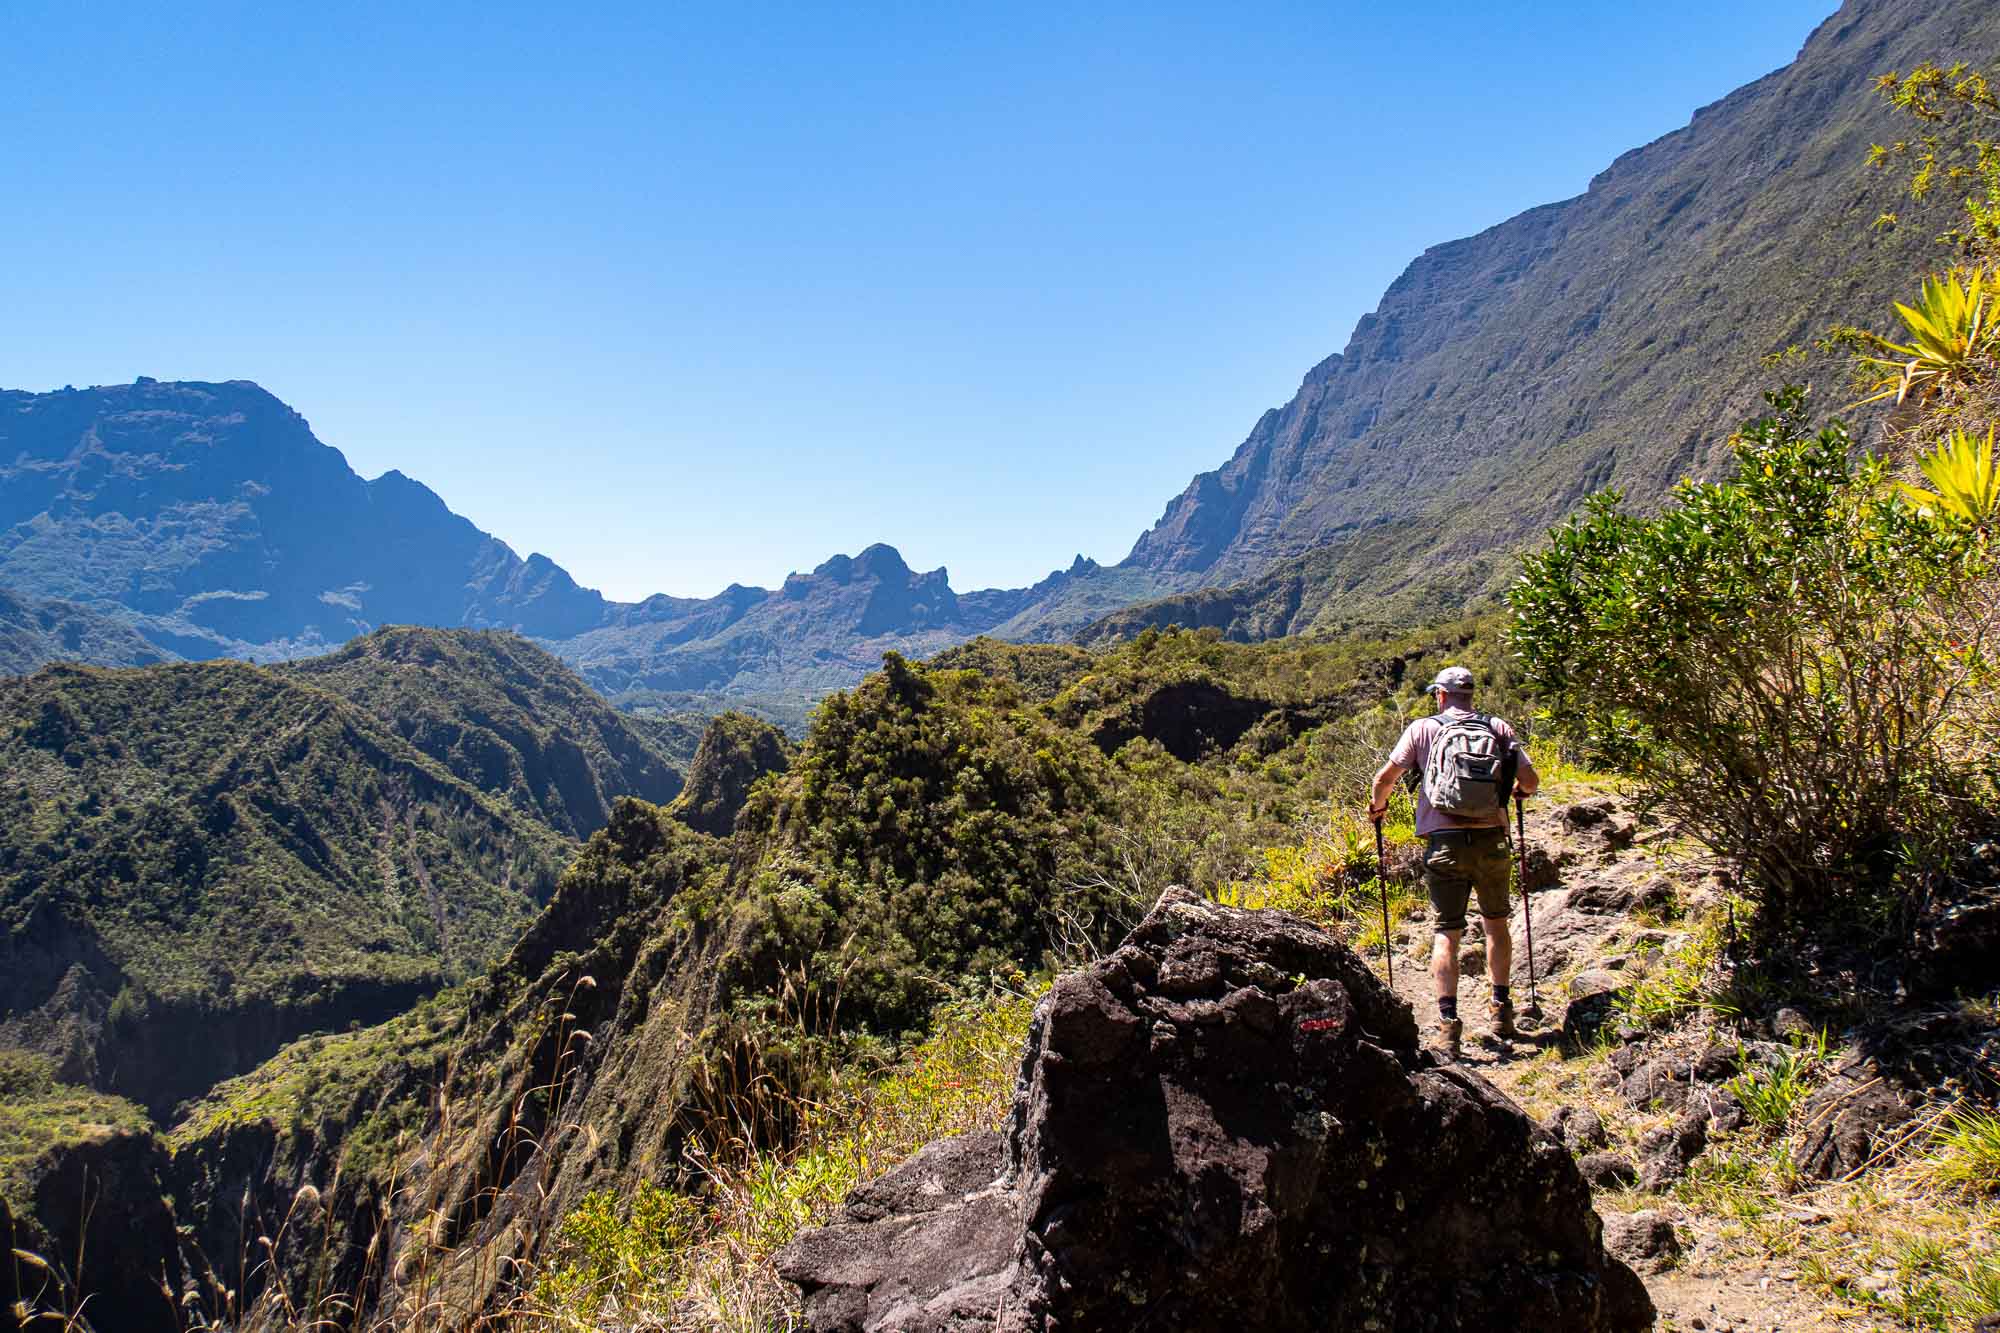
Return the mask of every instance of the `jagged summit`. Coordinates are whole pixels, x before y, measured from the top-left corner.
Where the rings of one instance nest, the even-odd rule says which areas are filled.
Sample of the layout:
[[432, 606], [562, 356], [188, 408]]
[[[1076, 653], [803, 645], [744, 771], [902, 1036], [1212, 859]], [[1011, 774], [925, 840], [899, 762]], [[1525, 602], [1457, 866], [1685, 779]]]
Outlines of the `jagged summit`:
[[[34, 599], [65, 599], [123, 629], [131, 660], [161, 655], [279, 660], [321, 653], [388, 623], [509, 629], [534, 638], [584, 670], [604, 690], [648, 688], [794, 697], [853, 684], [889, 649], [925, 654], [985, 630], [1018, 609], [1018, 601], [960, 603], [945, 569], [913, 572], [895, 547], [879, 542], [792, 576], [776, 591], [734, 584], [713, 598], [654, 597], [622, 605], [578, 584], [556, 560], [538, 551], [525, 559], [457, 513], [433, 489], [396, 468], [364, 481], [339, 452], [314, 438], [305, 418], [255, 383], [141, 381], [51, 393], [0, 392], [0, 483], [0, 585]], [[22, 649], [23, 663], [48, 660], [43, 648]]]

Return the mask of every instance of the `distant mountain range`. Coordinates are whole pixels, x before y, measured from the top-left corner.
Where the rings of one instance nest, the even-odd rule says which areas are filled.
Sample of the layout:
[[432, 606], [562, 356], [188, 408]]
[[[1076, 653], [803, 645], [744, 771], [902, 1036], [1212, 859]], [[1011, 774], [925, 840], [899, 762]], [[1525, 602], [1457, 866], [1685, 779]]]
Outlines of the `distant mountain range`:
[[272, 661], [324, 652], [379, 626], [402, 623], [512, 629], [536, 639], [612, 696], [799, 702], [854, 683], [889, 650], [923, 656], [982, 633], [1016, 641], [1113, 638], [1148, 624], [1209, 624], [1244, 639], [1456, 611], [1505, 585], [1516, 553], [1593, 490], [1615, 484], [1642, 505], [1716, 464], [1727, 434], [1778, 376], [1759, 361], [1844, 319], [1878, 323], [1932, 253], [1927, 225], [1871, 231], [1887, 189], [1861, 166], [1868, 141], [1895, 131], [1869, 89], [1874, 74], [1924, 58], [1989, 60], [2000, 47], [2000, 7], [1852, 0], [1813, 34], [1795, 63], [1698, 112], [1689, 126], [1619, 158], [1581, 194], [1423, 253], [1358, 324], [1345, 350], [1314, 367], [1291, 402], [1265, 415], [1227, 464], [1195, 479], [1116, 567], [1079, 559], [1029, 589], [954, 592], [944, 570], [915, 572], [887, 545], [836, 557], [772, 590], [734, 586], [711, 598], [609, 602], [539, 553], [524, 560], [399, 471], [364, 481], [289, 408], [252, 383], [155, 383], [0, 395], [0, 588], [71, 609], [31, 615], [0, 605], [0, 666], [37, 663], [57, 652], [134, 661], [145, 652]]
[[140, 661], [145, 655], [277, 661], [323, 653], [386, 624], [508, 628], [546, 644], [606, 693], [717, 693], [778, 698], [813, 696], [857, 682], [890, 649], [920, 656], [1019, 620], [1027, 632], [1066, 633], [1121, 605], [1172, 586], [1143, 575], [1099, 581], [1117, 592], [1068, 605], [1064, 593], [1103, 571], [1085, 559], [1026, 590], [955, 593], [943, 569], [916, 573], [886, 544], [835, 557], [775, 590], [733, 586], [706, 600], [657, 596], [632, 604], [607, 601], [540, 553], [524, 559], [398, 471], [364, 481], [287, 406], [253, 383], [160, 383], [143, 378], [133, 384], [40, 394], [0, 391], [0, 587], [21, 593], [0, 607], [1, 650], [16, 671], [71, 652], [95, 661]]

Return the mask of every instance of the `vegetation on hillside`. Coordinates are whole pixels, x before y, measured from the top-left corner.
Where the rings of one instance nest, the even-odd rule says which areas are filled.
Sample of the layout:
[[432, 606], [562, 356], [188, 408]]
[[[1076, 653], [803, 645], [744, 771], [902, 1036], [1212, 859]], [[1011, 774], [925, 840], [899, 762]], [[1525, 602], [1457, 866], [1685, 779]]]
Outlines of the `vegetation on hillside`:
[[334, 653], [275, 668], [348, 699], [463, 779], [569, 836], [584, 837], [606, 823], [612, 803], [623, 795], [664, 803], [681, 789], [680, 769], [654, 728], [616, 711], [553, 655], [517, 635], [500, 631], [454, 631], [395, 626], [356, 639]]
[[748, 801], [751, 788], [764, 775], [781, 771], [788, 765], [795, 748], [778, 728], [742, 712], [727, 711], [709, 721], [689, 763], [686, 787], [669, 809], [673, 816], [698, 831], [725, 838]]
[[172, 655], [153, 646], [117, 618], [75, 603], [26, 597], [0, 587], [0, 675], [27, 674], [59, 660], [92, 665], [141, 665], [170, 660]]
[[[430, 1057], [400, 1034], [324, 1039], [218, 1091], [175, 1136], [180, 1156], [196, 1162], [251, 1121], [313, 1146], [301, 1170], [342, 1182], [332, 1201], [361, 1240], [397, 1217], [405, 1264], [430, 1272], [433, 1296], [464, 1309], [507, 1298], [487, 1248], [466, 1248], [491, 1209], [530, 1190], [538, 1205], [511, 1225], [524, 1256], [546, 1254], [570, 1216], [638, 1197], [640, 1181], [683, 1195], [762, 1150], [804, 1151], [853, 1088], [939, 1032], [938, 1023], [1109, 946], [1167, 883], [1183, 881], [1230, 900], [1299, 906], [1337, 928], [1367, 905], [1359, 930], [1375, 943], [1372, 849], [1355, 818], [1365, 779], [1437, 666], [1461, 660], [1493, 682], [1492, 702], [1517, 707], [1493, 618], [1403, 636], [1340, 644], [1236, 645], [1207, 632], [1154, 633], [1095, 654], [984, 642], [931, 665], [888, 656], [880, 673], [823, 703], [795, 757], [757, 776], [725, 839], [687, 829], [674, 812], [628, 800], [569, 868], [551, 904], [500, 966], [464, 991], [462, 1034], [451, 1040], [434, 1084], [376, 1078], [343, 1107], [339, 1081], [312, 1073], [343, 1050], [390, 1052], [389, 1071]], [[774, 738], [748, 718], [715, 724], [704, 748], [731, 753]], [[334, 1264], [337, 1290], [374, 1289], [357, 1252]], [[580, 1290], [602, 1291], [602, 1257], [576, 1257]], [[679, 1203], [641, 1212], [670, 1230], [692, 1225]], [[308, 1267], [279, 1265], [295, 1302], [308, 1299]], [[621, 1144], [615, 1152], [538, 1151], [538, 1144]], [[403, 1136], [394, 1153], [378, 1149], [390, 1126]], [[687, 1235], [718, 1236], [705, 1221]]]
[[59, 667], [0, 685], [0, 764], [9, 776], [0, 793], [8, 806], [0, 864], [5, 920], [17, 930], [52, 908], [98, 936], [126, 975], [150, 996], [170, 998], [207, 993], [280, 998], [317, 978], [435, 975], [489, 958], [518, 931], [532, 903], [552, 889], [563, 841], [389, 735], [373, 719], [333, 696], [243, 664], [222, 663], [121, 671]]
[[120, 670], [57, 667], [0, 685], [0, 954], [0, 1037], [62, 1057], [70, 1081], [97, 1084], [162, 1108], [254, 1063], [297, 1032], [384, 1017], [501, 953], [552, 889], [567, 845], [559, 834], [443, 768], [341, 698], [253, 666], [223, 663]]
[[[1772, 413], [1732, 436], [1735, 475], [1711, 484], [1684, 483], [1657, 518], [1625, 513], [1616, 491], [1598, 495], [1533, 556], [1509, 598], [1526, 678], [1567, 725], [1636, 770], [1649, 791], [1695, 835], [1741, 871], [1767, 934], [1868, 917], [1903, 932], [1952, 871], [1968, 834], [1992, 821], [2000, 759], [2000, 564], [1994, 545], [1994, 417], [2000, 414], [2000, 316], [1991, 275], [1979, 266], [1931, 274], [1916, 304], [1896, 306], [1909, 341], [1837, 327], [1828, 342], [1851, 352], [1857, 388], [1899, 405], [1886, 433], [1887, 457], [1863, 453], [1840, 420], [1814, 430], [1802, 388], [1771, 394]], [[1990, 249], [1995, 147], [1980, 131], [1995, 118], [1991, 95], [1976, 74], [1926, 65], [1878, 85], [1928, 127], [1919, 146], [1877, 151], [1874, 161], [1914, 152], [1919, 162], [1910, 189], [1919, 199], [1945, 181], [1970, 189], [1954, 240], [1977, 252]]]

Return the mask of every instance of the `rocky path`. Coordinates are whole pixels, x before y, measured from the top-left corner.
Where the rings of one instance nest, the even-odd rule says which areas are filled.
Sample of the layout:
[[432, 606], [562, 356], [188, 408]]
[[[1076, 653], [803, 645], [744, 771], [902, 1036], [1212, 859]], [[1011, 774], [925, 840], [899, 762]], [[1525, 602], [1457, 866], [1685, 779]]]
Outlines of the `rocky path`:
[[[1523, 1013], [1518, 1040], [1497, 1039], [1489, 1030], [1485, 944], [1475, 915], [1461, 952], [1460, 1009], [1467, 1026], [1461, 1059], [1546, 1123], [1564, 1106], [1575, 1106], [1596, 1128], [1566, 1134], [1581, 1158], [1592, 1148], [1619, 1150], [1630, 1160], [1670, 1131], [1668, 1117], [1644, 1112], [1619, 1095], [1620, 1074], [1609, 1063], [1565, 1054], [1564, 1021], [1575, 993], [1581, 1024], [1608, 1008], [1608, 988], [1650, 971], [1686, 938], [1682, 914], [1718, 893], [1721, 885], [1707, 858], [1673, 844], [1661, 829], [1642, 825], [1619, 795], [1605, 788], [1569, 786], [1530, 803], [1527, 826], [1539, 1019]], [[1820, 1303], [1799, 1292], [1788, 1270], [1759, 1271], [1721, 1253], [1715, 1221], [1614, 1175], [1600, 1183], [1597, 1202], [1611, 1247], [1641, 1272], [1659, 1309], [1661, 1329], [1732, 1333], [1872, 1327], [1823, 1317]], [[1426, 911], [1398, 928], [1394, 987], [1429, 1033], [1436, 1011], [1428, 964], [1431, 935]], [[1531, 997], [1526, 923], [1518, 899], [1513, 920], [1515, 954], [1513, 977], [1517, 1006], [1525, 1010]]]

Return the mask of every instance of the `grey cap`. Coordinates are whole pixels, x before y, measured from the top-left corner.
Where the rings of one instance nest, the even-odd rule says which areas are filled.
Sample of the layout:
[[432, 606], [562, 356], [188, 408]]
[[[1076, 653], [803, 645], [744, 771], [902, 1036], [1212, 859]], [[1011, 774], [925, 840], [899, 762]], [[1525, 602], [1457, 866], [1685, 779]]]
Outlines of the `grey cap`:
[[1426, 693], [1442, 691], [1449, 693], [1471, 693], [1474, 687], [1474, 679], [1470, 671], [1462, 667], [1450, 666], [1440, 670], [1434, 679], [1426, 688]]

